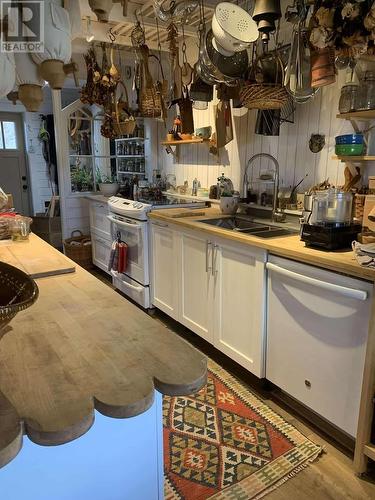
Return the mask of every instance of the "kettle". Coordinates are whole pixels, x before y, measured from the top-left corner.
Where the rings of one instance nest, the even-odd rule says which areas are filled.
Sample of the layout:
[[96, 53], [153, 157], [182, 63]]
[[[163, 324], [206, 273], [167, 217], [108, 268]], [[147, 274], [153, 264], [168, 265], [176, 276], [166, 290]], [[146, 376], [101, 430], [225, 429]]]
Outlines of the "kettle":
[[225, 176], [223, 172], [221, 176], [217, 178], [217, 194], [218, 198], [221, 198], [222, 194], [224, 193], [228, 195], [233, 193], [234, 189], [233, 183], [230, 178], [226, 177]]

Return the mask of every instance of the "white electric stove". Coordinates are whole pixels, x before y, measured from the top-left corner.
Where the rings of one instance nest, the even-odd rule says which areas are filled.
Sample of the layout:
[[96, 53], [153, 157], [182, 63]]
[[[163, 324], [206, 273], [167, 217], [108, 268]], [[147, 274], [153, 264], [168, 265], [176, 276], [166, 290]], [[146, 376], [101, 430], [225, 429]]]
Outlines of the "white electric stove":
[[128, 254], [127, 267], [125, 273], [119, 273], [112, 270], [113, 285], [133, 300], [145, 308], [151, 308], [150, 292], [149, 245], [149, 232], [148, 213], [154, 209], [183, 208], [200, 208], [205, 206], [205, 203], [199, 202], [191, 202], [184, 200], [164, 198], [156, 201], [135, 201], [113, 196], [108, 201], [109, 213], [108, 218], [111, 222], [111, 230], [114, 240], [117, 236], [128, 245]]

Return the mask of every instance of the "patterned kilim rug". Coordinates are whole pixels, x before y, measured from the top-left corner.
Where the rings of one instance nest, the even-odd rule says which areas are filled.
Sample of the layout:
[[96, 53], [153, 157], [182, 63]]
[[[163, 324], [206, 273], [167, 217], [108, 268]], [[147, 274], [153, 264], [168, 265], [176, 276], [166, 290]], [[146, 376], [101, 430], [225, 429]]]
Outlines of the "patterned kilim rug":
[[320, 455], [322, 449], [308, 439], [255, 396], [243, 385], [223, 369], [210, 360], [207, 386], [195, 395], [187, 397], [163, 397], [164, 438], [165, 500], [203, 500], [208, 498], [218, 500], [245, 500], [261, 498], [303, 469]]

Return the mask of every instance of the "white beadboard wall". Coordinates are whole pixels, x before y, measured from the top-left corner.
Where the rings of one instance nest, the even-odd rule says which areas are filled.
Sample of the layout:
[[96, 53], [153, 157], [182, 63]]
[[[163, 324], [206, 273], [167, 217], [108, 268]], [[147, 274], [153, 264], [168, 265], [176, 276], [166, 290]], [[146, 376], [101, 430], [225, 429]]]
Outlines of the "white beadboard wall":
[[[175, 174], [179, 186], [187, 179], [190, 187], [194, 178], [198, 179], [204, 188], [216, 183], [217, 178], [222, 172], [233, 180], [235, 189], [241, 190], [244, 171], [248, 158], [257, 153], [271, 153], [280, 163], [280, 185], [285, 186], [292, 186], [307, 174], [309, 174], [297, 191], [302, 192], [310, 186], [327, 178], [335, 185], [343, 184], [344, 164], [337, 160], [333, 159], [335, 146], [335, 136], [353, 131], [350, 122], [336, 118], [341, 87], [344, 82], [345, 75], [342, 71], [338, 76], [336, 84], [322, 88], [318, 94], [306, 104], [297, 106], [294, 124], [281, 124], [279, 137], [268, 137], [254, 134], [256, 111], [243, 108], [232, 110], [234, 139], [226, 147], [221, 149], [218, 164], [216, 157], [209, 154], [207, 144], [180, 146], [180, 159], [178, 164], [171, 155], [166, 154], [165, 150], [161, 145], [159, 151], [159, 166], [165, 174]], [[194, 128], [211, 125], [214, 131], [214, 122], [212, 104], [210, 102], [208, 110], [202, 111], [194, 110]], [[312, 133], [325, 134], [326, 144], [321, 153], [315, 154], [311, 152], [308, 144]], [[260, 168], [266, 170], [270, 161], [263, 159], [254, 164], [253, 175], [258, 178]], [[158, 123], [159, 139], [163, 140], [165, 133], [164, 128]], [[368, 165], [366, 169], [368, 174], [374, 168]]]
[[[336, 118], [341, 87], [345, 80], [345, 72], [341, 71], [337, 76], [336, 84], [323, 88], [306, 104], [298, 105], [293, 124], [282, 123], [279, 137], [267, 137], [254, 134], [257, 111], [244, 109], [234, 109], [232, 113], [234, 138], [232, 142], [220, 150], [219, 163], [215, 157], [209, 154], [207, 144], [180, 146], [180, 160], [177, 164], [171, 155], [167, 155], [163, 147], [159, 145], [158, 166], [164, 173], [176, 174], [177, 185], [182, 185], [186, 179], [191, 187], [194, 178], [198, 179], [204, 188], [216, 183], [218, 177], [222, 172], [233, 180], [235, 189], [241, 190], [244, 171], [248, 158], [257, 153], [270, 153], [280, 162], [280, 186], [292, 186], [307, 174], [309, 175], [300, 186], [297, 192], [302, 192], [310, 186], [328, 178], [333, 185], [343, 184], [344, 164], [331, 158], [334, 156], [335, 136], [353, 131], [350, 122]], [[194, 128], [211, 125], [214, 129], [213, 103], [209, 103], [208, 110], [202, 111], [194, 110]], [[309, 149], [308, 143], [312, 133], [324, 134], [326, 138], [326, 145], [320, 153], [314, 154]], [[286, 22], [282, 18], [279, 39], [281, 44], [291, 43], [292, 25]], [[188, 41], [188, 59], [192, 63], [198, 59], [197, 42]], [[263, 159], [254, 164], [254, 177], [258, 177], [260, 169], [267, 169], [269, 161]], [[165, 140], [166, 130], [159, 122], [158, 126], [159, 140]], [[363, 174], [375, 173], [375, 165], [363, 167]], [[291, 0], [282, 0], [281, 4], [283, 15]], [[173, 121], [169, 120], [169, 129]], [[174, 106], [173, 113], [177, 113]]]

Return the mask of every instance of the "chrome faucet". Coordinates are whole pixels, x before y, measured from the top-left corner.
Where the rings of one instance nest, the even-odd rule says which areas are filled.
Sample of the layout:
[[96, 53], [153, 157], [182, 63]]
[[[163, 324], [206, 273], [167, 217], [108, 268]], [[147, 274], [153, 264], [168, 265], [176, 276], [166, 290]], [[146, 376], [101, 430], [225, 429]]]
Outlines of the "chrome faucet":
[[276, 158], [271, 155], [267, 153], [259, 153], [254, 155], [248, 160], [245, 170], [243, 180], [243, 197], [247, 199], [248, 181], [249, 183], [248, 175], [248, 171], [249, 167], [253, 164], [255, 160], [261, 157], [267, 158], [273, 162], [274, 166], [274, 185], [273, 202], [272, 215], [271, 220], [277, 222], [281, 222], [285, 221], [286, 216], [282, 211], [278, 209], [278, 202], [279, 180], [279, 164]]

